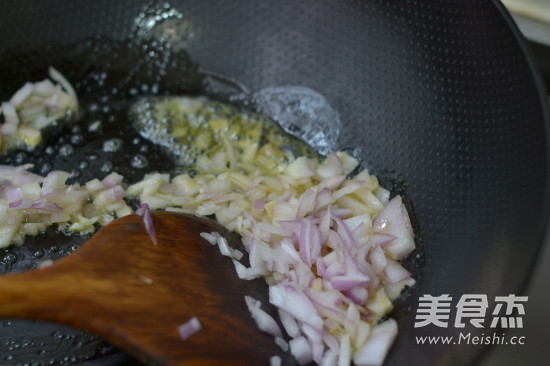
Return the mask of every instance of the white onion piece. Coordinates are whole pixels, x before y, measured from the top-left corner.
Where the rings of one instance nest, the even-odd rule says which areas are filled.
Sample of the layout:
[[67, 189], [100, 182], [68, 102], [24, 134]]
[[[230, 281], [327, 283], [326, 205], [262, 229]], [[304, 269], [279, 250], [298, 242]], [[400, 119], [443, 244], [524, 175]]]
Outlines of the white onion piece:
[[57, 70], [54, 68], [50, 66], [48, 70], [49, 75], [53, 80], [61, 85], [68, 93], [73, 99], [75, 105], [78, 104], [78, 98], [76, 93], [70, 82]]
[[342, 161], [344, 174], [346, 175], [350, 173], [356, 168], [357, 168], [359, 164], [358, 160], [348, 154], [344, 152], [335, 152]]
[[273, 317], [272, 317], [260, 308], [261, 304], [262, 303], [249, 296], [245, 296], [245, 301], [248, 308], [251, 314], [259, 329], [275, 337], [282, 337], [282, 333], [281, 330], [276, 322]]
[[392, 235], [396, 237], [396, 239], [385, 245], [384, 248], [394, 259], [401, 259], [414, 250], [415, 246], [411, 224], [408, 214], [403, 204], [400, 196], [395, 196], [378, 214], [373, 221], [373, 227], [375, 231]]
[[321, 179], [329, 179], [335, 177], [341, 176], [343, 172], [343, 163], [339, 156], [334, 152], [330, 152], [327, 156], [323, 162], [319, 166], [317, 169], [317, 173]]
[[23, 85], [11, 98], [9, 102], [15, 107], [17, 107], [23, 102], [33, 93], [34, 89], [34, 84], [30, 82], [28, 82]]
[[262, 273], [255, 271], [254, 269], [245, 267], [243, 264], [238, 261], [234, 259], [233, 258], [233, 263], [235, 267], [237, 274], [240, 279], [247, 280], [251, 280], [262, 276]]
[[270, 359], [270, 366], [281, 366], [281, 362], [282, 362], [281, 358], [278, 356], [272, 356]]
[[232, 253], [227, 242], [224, 237], [219, 236], [217, 240], [217, 244], [220, 250], [221, 254], [225, 256], [232, 257]]
[[52, 259], [45, 259], [41, 261], [40, 261], [37, 266], [38, 269], [46, 268], [52, 266], [54, 262]]
[[279, 317], [284, 328], [286, 332], [291, 338], [295, 338], [299, 336], [300, 336], [300, 328], [294, 317], [293, 317], [285, 311], [279, 308], [278, 310], [279, 314]]
[[55, 85], [48, 79], [45, 79], [45, 80], [38, 82], [37, 81], [34, 85], [34, 93], [41, 96], [48, 96], [54, 93], [56, 89]]
[[70, 173], [62, 171], [52, 171], [45, 177], [42, 186], [42, 196], [45, 196], [54, 192], [56, 189], [64, 187], [66, 180], [70, 177]]
[[397, 335], [397, 325], [396, 321], [392, 319], [389, 319], [375, 326], [372, 330], [371, 336], [367, 340], [363, 347], [356, 352], [353, 359], [356, 366], [381, 366], [394, 340]]
[[179, 326], [177, 329], [178, 333], [182, 340], [186, 340], [187, 339], [202, 329], [202, 325], [197, 317], [193, 317], [187, 321]]
[[22, 201], [23, 199], [23, 193], [21, 188], [19, 187], [12, 187], [12, 188], [5, 190], [7, 199], [10, 204], [16, 202]]
[[316, 193], [313, 189], [309, 189], [305, 191], [305, 192], [302, 196], [297, 210], [296, 217], [297, 221], [298, 220], [302, 219], [314, 208], [315, 204]]
[[36, 174], [26, 171], [27, 166], [21, 166], [16, 168], [11, 176], [11, 183], [16, 186], [22, 186], [28, 183], [39, 183], [43, 182], [44, 178]]
[[0, 134], [8, 136], [11, 136], [16, 134], [18, 129], [18, 125], [12, 122], [11, 122], [8, 121], [1, 126], [0, 127]]
[[10, 102], [3, 102], [1, 105], [2, 111], [3, 117], [4, 115], [5, 125], [6, 125], [13, 124], [16, 128], [19, 123], [19, 118], [17, 114], [15, 105]]
[[39, 209], [45, 212], [60, 212], [62, 211], [61, 207], [56, 204], [56, 203], [45, 201], [42, 201], [34, 203], [29, 207], [36, 209]]
[[101, 182], [105, 187], [109, 187], [110, 188], [120, 184], [123, 180], [123, 176], [115, 172], [112, 172], [101, 181]]
[[345, 182], [346, 178], [346, 176], [345, 175], [341, 175], [339, 176], [331, 177], [324, 180], [320, 182], [319, 187], [320, 189], [324, 189], [326, 188], [330, 190], [331, 192], [341, 187], [341, 185]]
[[299, 157], [287, 167], [286, 173], [292, 177], [298, 179], [302, 178], [306, 178], [313, 177], [314, 173], [311, 168], [311, 163], [309, 159], [305, 157]]
[[308, 342], [306, 338], [301, 336], [294, 339], [289, 342], [290, 348], [292, 354], [296, 359], [300, 365], [305, 365], [313, 360], [313, 356], [311, 347]]
[[287, 341], [284, 338], [277, 336], [274, 339], [275, 343], [285, 352], [287, 352], [289, 349], [289, 345]]
[[375, 246], [372, 250], [369, 256], [374, 270], [378, 273], [381, 273], [384, 269], [386, 267], [387, 261], [386, 257], [381, 247], [379, 246]]
[[219, 236], [219, 233], [215, 232], [209, 233], [205, 232], [201, 232], [200, 235], [200, 236], [206, 240], [212, 245], [217, 245]]
[[319, 365], [320, 366], [335, 366], [337, 365], [338, 357], [338, 353], [335, 351], [331, 349], [327, 349], [324, 354]]
[[125, 197], [126, 193], [124, 189], [121, 186], [117, 185], [106, 190], [105, 193], [106, 196], [109, 201], [114, 202], [118, 201]]
[[340, 343], [340, 353], [338, 359], [338, 366], [349, 366], [351, 361], [351, 354], [350, 335], [347, 333], [341, 336]]
[[386, 265], [384, 270], [386, 277], [390, 283], [396, 283], [411, 277], [410, 273], [406, 269], [401, 266], [401, 264], [396, 261], [390, 258], [386, 258]]
[[383, 246], [397, 238], [396, 236], [388, 234], [381, 234], [377, 233], [369, 237], [371, 244], [372, 247], [381, 246]]
[[311, 301], [303, 292], [299, 292], [292, 288], [281, 284], [270, 286], [269, 291], [269, 302], [288, 313], [298, 320], [311, 325], [317, 329], [322, 329], [323, 321], [319, 315], [317, 310]]

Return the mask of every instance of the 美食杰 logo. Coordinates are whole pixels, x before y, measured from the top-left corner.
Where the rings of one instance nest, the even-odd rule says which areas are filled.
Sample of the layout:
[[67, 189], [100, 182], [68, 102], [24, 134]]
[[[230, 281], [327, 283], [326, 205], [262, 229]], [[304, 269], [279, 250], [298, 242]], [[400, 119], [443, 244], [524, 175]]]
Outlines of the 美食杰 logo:
[[[520, 344], [525, 344], [525, 336], [511, 336], [507, 338], [504, 333], [497, 334], [497, 329], [523, 328], [523, 317], [525, 313], [525, 305], [528, 300], [528, 296], [517, 296], [512, 294], [504, 296], [496, 296], [490, 299], [484, 294], [465, 294], [455, 301], [448, 293], [436, 296], [425, 294], [419, 298], [414, 325], [415, 328], [432, 327], [446, 328], [453, 327], [459, 329], [474, 327], [478, 332], [461, 332], [457, 336], [416, 336], [417, 344], [509, 344], [513, 345]], [[490, 334], [478, 333], [484, 329], [488, 329]]]

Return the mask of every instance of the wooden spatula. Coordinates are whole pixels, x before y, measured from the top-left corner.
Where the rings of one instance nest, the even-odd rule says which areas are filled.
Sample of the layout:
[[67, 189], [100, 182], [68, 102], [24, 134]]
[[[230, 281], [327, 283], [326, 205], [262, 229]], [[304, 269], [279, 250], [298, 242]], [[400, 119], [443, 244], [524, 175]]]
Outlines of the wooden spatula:
[[[20, 317], [54, 321], [90, 330], [139, 359], [157, 365], [268, 365], [271, 357], [283, 353], [271, 337], [258, 329], [245, 304], [244, 296], [249, 295], [267, 304], [267, 288], [263, 280], [247, 281], [238, 279], [230, 258], [221, 255], [217, 246], [213, 246], [200, 236], [201, 232], [218, 231], [230, 241], [236, 239], [227, 231], [213, 221], [194, 216], [163, 212], [152, 213], [158, 244], [154, 245], [146, 232], [142, 217], [133, 214], [116, 220], [101, 230], [76, 252], [59, 260], [49, 267], [22, 273], [0, 277], [0, 317]], [[180, 336], [177, 327], [196, 316], [202, 325], [202, 329], [184, 341]]]

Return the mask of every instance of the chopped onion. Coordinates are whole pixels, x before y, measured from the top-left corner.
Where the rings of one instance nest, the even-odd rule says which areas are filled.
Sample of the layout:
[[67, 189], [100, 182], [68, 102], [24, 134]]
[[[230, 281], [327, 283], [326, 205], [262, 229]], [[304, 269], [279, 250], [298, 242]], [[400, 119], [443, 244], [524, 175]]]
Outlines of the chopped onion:
[[119, 185], [110, 188], [105, 191], [105, 194], [109, 201], [114, 202], [121, 200], [126, 194], [125, 190]]
[[400, 196], [395, 196], [378, 214], [373, 221], [373, 227], [376, 232], [384, 233], [392, 235], [397, 238], [384, 246], [384, 250], [390, 254], [395, 259], [401, 259], [411, 252], [415, 247], [413, 236], [413, 233], [408, 214], [403, 204]]
[[295, 338], [289, 342], [290, 348], [292, 354], [296, 359], [300, 365], [305, 365], [313, 360], [313, 356], [311, 347], [306, 338], [302, 336]]
[[284, 338], [277, 336], [274, 339], [275, 343], [285, 352], [287, 352], [289, 349], [289, 345], [287, 341]]
[[35, 209], [39, 209], [45, 212], [60, 212], [62, 211], [61, 207], [56, 204], [56, 203], [45, 201], [38, 201], [40, 202], [33, 203], [30, 207]]
[[48, 70], [49, 75], [52, 79], [60, 84], [69, 94], [73, 99], [75, 104], [78, 104], [78, 98], [76, 93], [70, 82], [58, 71], [54, 68], [50, 66]]
[[197, 317], [193, 317], [187, 321], [179, 326], [177, 329], [178, 333], [182, 340], [186, 340], [187, 339], [202, 329], [202, 325]]
[[397, 325], [396, 321], [392, 319], [389, 319], [375, 326], [372, 331], [371, 335], [361, 349], [356, 352], [353, 359], [356, 366], [378, 366], [382, 365], [391, 346], [397, 334]]
[[52, 95], [55, 91], [56, 87], [55, 86], [49, 79], [45, 79], [44, 81], [38, 82], [34, 84], [34, 90], [33, 90], [37, 95], [46, 96]]
[[221, 254], [226, 256], [231, 257], [233, 256], [226, 239], [221, 236], [218, 236], [217, 241], [218, 246], [220, 250]]
[[272, 356], [270, 359], [270, 366], [281, 366], [281, 362], [282, 362], [281, 358], [278, 356]]
[[386, 265], [384, 270], [386, 277], [390, 283], [396, 283], [411, 277], [410, 273], [406, 269], [401, 266], [401, 264], [390, 258], [386, 258]]
[[343, 170], [343, 163], [339, 156], [334, 152], [330, 152], [327, 156], [323, 162], [319, 166], [317, 169], [317, 173], [321, 179], [330, 179], [330, 178], [342, 176]]
[[259, 199], [254, 201], [253, 209], [256, 210], [262, 211], [264, 209], [265, 205], [265, 200]]
[[37, 268], [41, 269], [42, 268], [46, 268], [51, 266], [55, 262], [51, 259], [44, 259], [38, 263]]
[[9, 102], [15, 107], [17, 107], [24, 101], [33, 93], [35, 85], [32, 82], [28, 82], [23, 85], [11, 98]]
[[201, 232], [200, 235], [200, 236], [206, 240], [212, 245], [217, 245], [219, 236], [219, 233], [215, 232], [209, 233], [205, 232]]
[[14, 123], [8, 121], [1, 126], [0, 127], [0, 134], [8, 136], [11, 136], [16, 134], [18, 129], [18, 125]]
[[323, 321], [314, 305], [304, 292], [299, 292], [291, 287], [280, 284], [269, 287], [269, 300], [272, 304], [285, 311], [296, 319], [304, 323], [309, 324], [317, 329], [321, 329], [322, 327]]
[[281, 330], [276, 322], [273, 317], [272, 317], [260, 308], [261, 304], [262, 303], [249, 296], [245, 296], [245, 301], [248, 308], [251, 314], [259, 329], [275, 337], [282, 337], [282, 333]]
[[290, 314], [283, 310], [279, 308], [279, 317], [284, 328], [286, 332], [291, 338], [295, 338], [299, 336], [300, 336], [300, 330], [299, 326], [294, 317], [293, 318]]
[[[92, 230], [95, 223], [105, 224], [130, 211], [124, 201], [126, 194], [137, 196], [142, 203], [135, 213], [143, 217], [145, 228], [153, 243], [157, 242], [150, 209], [163, 209], [215, 216], [220, 223], [240, 234], [249, 257], [249, 269], [238, 261], [244, 253], [230, 247], [225, 239], [217, 233], [200, 233], [202, 237], [232, 259], [238, 276], [243, 279], [265, 277], [269, 285], [269, 300], [278, 310], [282, 325], [291, 340], [287, 344], [275, 319], [260, 308], [260, 302], [246, 295], [245, 302], [259, 328], [275, 337], [275, 341], [284, 350], [289, 349], [301, 365], [313, 361], [322, 365], [349, 365], [352, 359], [359, 365], [382, 362], [393, 340], [395, 324], [385, 322], [374, 326], [391, 308], [391, 300], [405, 287], [415, 282], [398, 261], [415, 249], [410, 220], [399, 195], [388, 202], [388, 192], [379, 186], [377, 180], [364, 171], [351, 180], [345, 177], [358, 166], [357, 160], [344, 153], [331, 153], [321, 162], [301, 156], [276, 168], [276, 173], [264, 174], [266, 170], [248, 163], [258, 148], [245, 149], [248, 161], [242, 160], [228, 139], [227, 152], [219, 152], [214, 156], [199, 158], [200, 169], [213, 171], [193, 176], [182, 174], [171, 179], [167, 174], [153, 173], [124, 191], [121, 174], [111, 173], [102, 180], [94, 179], [83, 186], [66, 184], [69, 173], [53, 171], [44, 178], [20, 168], [0, 167], [0, 198], [0, 209], [12, 213], [10, 226], [2, 228], [0, 246], [20, 236], [19, 232], [33, 233], [43, 226], [42, 219], [68, 224], [71, 230]], [[73, 88], [60, 73], [51, 67], [50, 76], [58, 85], [48, 81], [25, 84], [9, 101], [1, 104], [5, 121], [0, 133], [23, 133], [18, 124], [33, 120], [26, 134], [33, 139], [37, 138], [37, 125], [44, 126], [63, 115], [62, 111], [76, 107], [76, 95]], [[202, 327], [196, 317], [177, 328], [181, 338], [186, 339]], [[39, 96], [42, 104], [36, 109], [19, 110]], [[149, 278], [137, 275], [144, 283], [150, 283]], [[53, 117], [44, 117], [45, 112], [51, 113]], [[382, 350], [371, 350], [381, 344]], [[40, 222], [24, 222], [30, 218]]]
[[1, 105], [3, 117], [4, 115], [5, 125], [14, 125], [17, 129], [17, 125], [19, 124], [19, 118], [17, 114], [15, 105], [13, 103], [9, 102], [3, 102]]
[[115, 172], [112, 172], [101, 181], [101, 183], [106, 187], [110, 187], [108, 188], [114, 187], [118, 185], [122, 182], [123, 178], [123, 176]]
[[19, 187], [14, 187], [7, 190], [6, 189], [6, 193], [7, 199], [11, 206], [12, 203], [19, 202], [19, 206], [20, 205], [23, 199], [23, 193], [21, 188]]
[[1, 149], [6, 150], [18, 145], [24, 144], [31, 148], [37, 145], [41, 140], [41, 129], [64, 117], [70, 112], [76, 111], [78, 107], [77, 96], [72, 86], [64, 76], [50, 66], [49, 75], [58, 85], [54, 84], [49, 80], [34, 83], [29, 81], [13, 94], [9, 101], [2, 102], [1, 111], [4, 117], [4, 123], [0, 128], [0, 135], [4, 137]]
[[64, 187], [66, 180], [70, 177], [70, 173], [61, 171], [52, 171], [45, 177], [42, 186], [42, 197], [52, 193], [59, 188]]
[[153, 280], [149, 277], [139, 274], [138, 273], [138, 278], [144, 282], [145, 283], [149, 285], [153, 283]]
[[138, 215], [143, 217], [145, 228], [153, 243], [156, 245], [158, 244], [152, 218], [150, 212], [149, 206], [147, 203], [143, 203], [136, 211], [135, 213]]

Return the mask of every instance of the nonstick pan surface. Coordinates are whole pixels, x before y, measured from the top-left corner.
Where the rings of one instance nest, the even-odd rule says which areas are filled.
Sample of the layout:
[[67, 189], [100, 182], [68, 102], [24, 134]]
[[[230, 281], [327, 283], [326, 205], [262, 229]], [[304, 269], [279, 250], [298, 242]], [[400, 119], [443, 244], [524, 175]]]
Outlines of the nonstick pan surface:
[[[55, 169], [74, 171], [73, 181], [83, 182], [112, 170], [120, 171], [129, 182], [141, 179], [147, 169], [171, 172], [175, 168], [170, 153], [144, 140], [132, 129], [125, 110], [131, 101], [143, 94], [207, 94], [219, 99], [236, 100], [250, 109], [259, 107], [252, 95], [267, 87], [299, 85], [323, 94], [342, 122], [333, 147], [352, 151], [386, 186], [406, 194], [408, 205], [413, 210], [419, 249], [407, 263], [419, 281], [399, 303], [395, 314], [400, 323], [400, 334], [388, 358], [387, 365], [475, 365], [485, 345], [418, 345], [415, 336], [457, 336], [462, 330], [477, 336], [492, 329], [455, 328], [452, 320], [447, 328], [430, 327], [413, 328], [420, 295], [448, 295], [457, 301], [463, 294], [484, 294], [490, 299], [511, 294], [520, 295], [538, 254], [548, 214], [548, 113], [538, 76], [517, 29], [498, 1], [292, 1], [174, 1], [158, 3], [125, 0], [33, 1], [0, 2], [0, 96], [3, 101], [26, 81], [43, 79], [50, 64], [62, 71], [74, 84], [84, 106], [80, 123], [49, 130], [47, 141], [34, 152], [15, 151], [1, 158], [1, 163], [18, 164], [33, 162], [37, 173]], [[0, 328], [0, 364], [44, 364], [133, 365], [139, 363], [89, 333], [43, 322], [8, 320]], [[61, 257], [84, 243], [85, 238], [48, 232], [19, 247], [11, 247], [1, 253], [3, 273], [33, 268], [43, 259]], [[115, 138], [124, 142], [123, 153], [110, 155], [102, 151], [103, 142]], [[102, 130], [96, 134], [86, 132], [89, 122], [102, 120]], [[147, 159], [146, 168], [131, 163], [138, 155]]]

